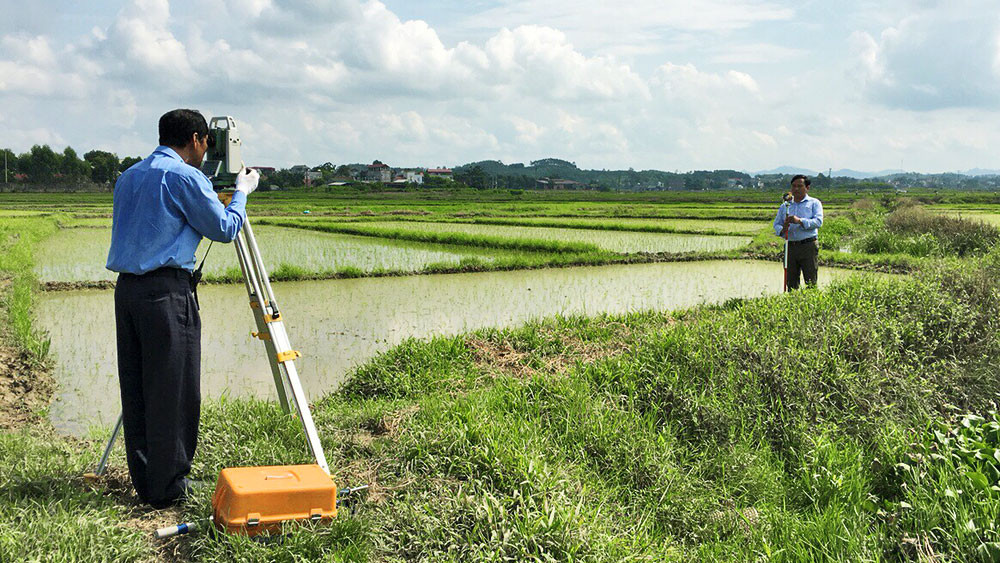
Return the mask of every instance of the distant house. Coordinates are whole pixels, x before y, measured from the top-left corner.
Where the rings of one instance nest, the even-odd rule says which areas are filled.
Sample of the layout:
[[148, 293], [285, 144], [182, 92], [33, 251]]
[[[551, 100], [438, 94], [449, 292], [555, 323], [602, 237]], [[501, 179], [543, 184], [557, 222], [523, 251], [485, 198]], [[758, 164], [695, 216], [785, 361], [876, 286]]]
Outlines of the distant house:
[[440, 177], [451, 180], [453, 176], [453, 170], [448, 168], [431, 168], [426, 170], [426, 176], [431, 177]]
[[349, 186], [355, 183], [354, 179], [348, 176], [336, 176], [329, 179], [329, 180], [325, 185], [329, 187], [334, 187]]
[[424, 173], [419, 170], [404, 170], [403, 175], [406, 181], [410, 183], [419, 184], [423, 184]]
[[298, 174], [306, 174], [304, 173], [310, 170], [310, 169], [307, 165], [296, 165], [289, 168], [289, 171]]
[[368, 165], [364, 173], [363, 181], [370, 182], [376, 182], [389, 183], [392, 178], [392, 172], [389, 166], [377, 160], [370, 165]]
[[560, 189], [564, 190], [577, 189], [587, 189], [586, 185], [580, 182], [566, 179], [552, 178], [542, 178], [536, 180], [536, 189]]

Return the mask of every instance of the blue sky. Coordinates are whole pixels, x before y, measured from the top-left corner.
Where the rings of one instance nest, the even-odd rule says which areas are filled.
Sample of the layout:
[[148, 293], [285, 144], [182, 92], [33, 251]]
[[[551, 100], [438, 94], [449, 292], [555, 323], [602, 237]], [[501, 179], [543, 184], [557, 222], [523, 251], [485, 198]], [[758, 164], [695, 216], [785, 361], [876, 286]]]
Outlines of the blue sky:
[[1000, 167], [1000, 4], [983, 1], [925, 1], [641, 0], [632, 2], [491, 0], [370, 1], [342, 0], [137, 0], [125, 2], [0, 1], [0, 145], [22, 153], [36, 143], [145, 156], [155, 144], [157, 116], [174, 107], [194, 107], [209, 116], [230, 114], [240, 123], [248, 164], [282, 166], [381, 160], [395, 166], [452, 166], [486, 158], [518, 163], [551, 156], [576, 162], [580, 167], [679, 170], [730, 168], [756, 171], [786, 164], [818, 170], [846, 168], [872, 171], [893, 168], [930, 172]]

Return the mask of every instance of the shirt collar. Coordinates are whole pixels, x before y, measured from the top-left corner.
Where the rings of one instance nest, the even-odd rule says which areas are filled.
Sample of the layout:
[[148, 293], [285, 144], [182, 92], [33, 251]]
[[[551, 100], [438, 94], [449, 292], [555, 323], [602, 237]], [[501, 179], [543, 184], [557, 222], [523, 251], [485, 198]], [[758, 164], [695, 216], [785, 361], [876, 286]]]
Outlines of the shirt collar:
[[183, 160], [177, 152], [173, 149], [169, 147], [164, 145], [160, 145], [155, 149], [154, 153], [160, 153], [163, 155], [183, 162]]

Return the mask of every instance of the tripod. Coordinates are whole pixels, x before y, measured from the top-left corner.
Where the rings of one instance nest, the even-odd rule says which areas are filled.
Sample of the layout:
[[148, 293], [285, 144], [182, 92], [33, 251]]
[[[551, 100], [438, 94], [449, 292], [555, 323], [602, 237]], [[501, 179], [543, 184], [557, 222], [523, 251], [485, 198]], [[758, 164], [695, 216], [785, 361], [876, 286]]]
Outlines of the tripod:
[[[308, 447], [318, 466], [329, 475], [329, 467], [313, 421], [307, 400], [299, 379], [294, 360], [302, 354], [292, 348], [265, 268], [249, 220], [245, 220], [241, 231], [233, 241], [257, 328], [252, 334], [264, 343], [280, 404], [285, 413], [290, 413], [293, 406], [302, 424]], [[123, 421], [121, 413], [95, 471], [84, 476], [89, 479], [94, 480], [105, 472], [109, 456], [122, 426]], [[224, 204], [228, 204], [229, 194], [219, 194]]]

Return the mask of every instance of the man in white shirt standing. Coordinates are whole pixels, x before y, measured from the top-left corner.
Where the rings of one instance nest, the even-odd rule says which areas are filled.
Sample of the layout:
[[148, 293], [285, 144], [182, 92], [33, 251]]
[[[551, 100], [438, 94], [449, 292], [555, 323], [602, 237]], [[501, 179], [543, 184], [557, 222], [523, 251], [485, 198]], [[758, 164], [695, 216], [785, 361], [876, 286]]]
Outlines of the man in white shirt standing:
[[822, 204], [818, 199], [808, 196], [810, 181], [805, 175], [794, 175], [791, 181], [791, 193], [793, 200], [790, 205], [780, 206], [773, 224], [775, 235], [784, 238], [787, 230], [788, 242], [788, 261], [786, 285], [788, 290], [798, 289], [800, 280], [800, 272], [807, 285], [815, 286], [818, 278], [818, 229], [822, 226], [823, 218]]

